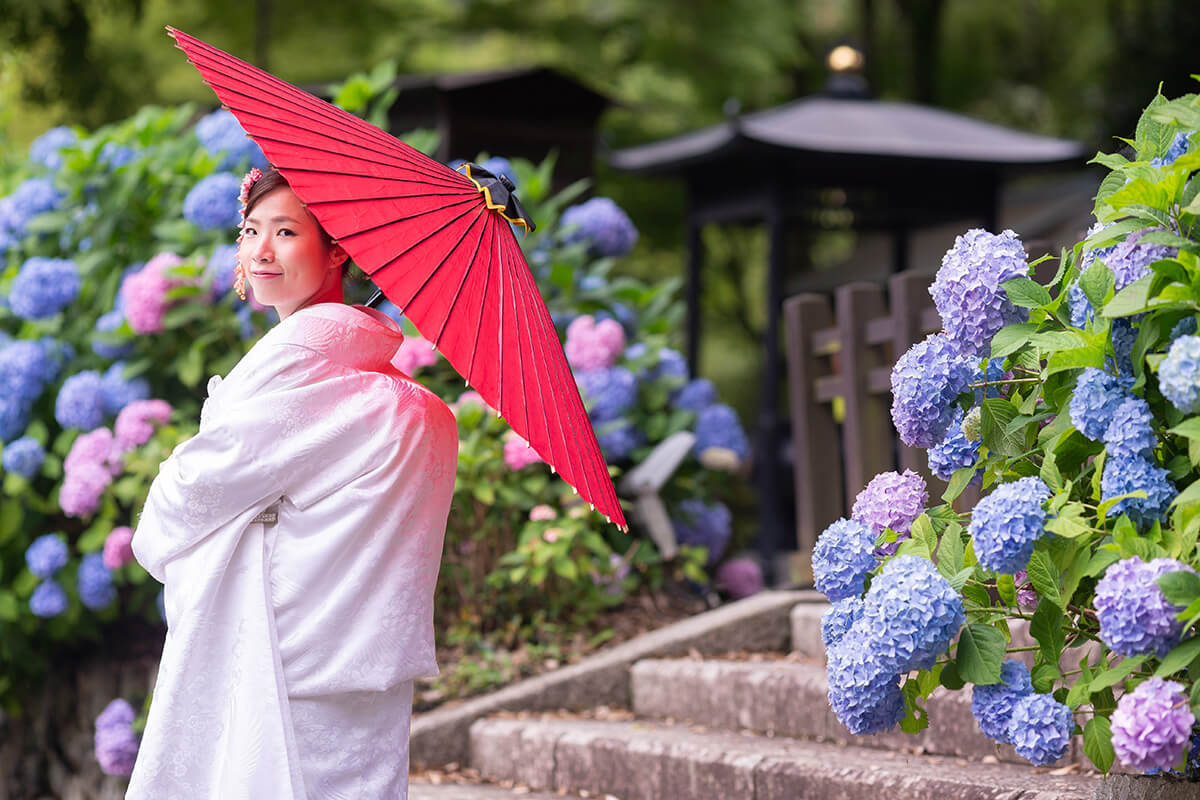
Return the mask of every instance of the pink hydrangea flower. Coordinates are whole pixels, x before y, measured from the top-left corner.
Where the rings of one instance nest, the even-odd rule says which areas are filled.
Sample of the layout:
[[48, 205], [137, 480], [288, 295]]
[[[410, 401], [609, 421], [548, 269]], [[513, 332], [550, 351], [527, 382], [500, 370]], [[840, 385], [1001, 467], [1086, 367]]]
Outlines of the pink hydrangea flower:
[[612, 366], [625, 348], [625, 334], [621, 324], [612, 319], [606, 319], [597, 323], [591, 315], [577, 317], [567, 328], [567, 338], [564, 350], [570, 364], [574, 370], [604, 369]]
[[716, 576], [717, 584], [726, 590], [734, 600], [739, 600], [751, 596], [763, 590], [764, 586], [764, 576], [758, 563], [752, 557], [744, 556], [728, 560], [719, 567]]
[[106, 538], [103, 549], [103, 565], [112, 571], [132, 561], [134, 557], [131, 547], [133, 532], [129, 526], [120, 526], [112, 530]]
[[72, 446], [64, 462], [63, 469], [68, 475], [84, 466], [99, 466], [108, 470], [111, 475], [117, 475], [121, 469], [121, 451], [114, 439], [112, 432], [108, 428], [102, 427], [78, 436]]
[[429, 341], [419, 336], [405, 338], [393, 359], [391, 363], [401, 371], [409, 375], [414, 375], [421, 367], [433, 365], [438, 359], [437, 353], [433, 349]]
[[60, 490], [59, 503], [65, 515], [75, 517], [86, 517], [98, 510], [100, 498], [112, 480], [112, 475], [109, 470], [99, 464], [84, 463], [72, 471], [67, 472]]
[[551, 506], [544, 504], [539, 504], [530, 510], [529, 519], [532, 521], [544, 521], [556, 519], [557, 515]]
[[157, 399], [130, 402], [118, 415], [114, 426], [116, 445], [122, 452], [141, 446], [153, 435], [155, 424], [165, 424], [169, 419], [173, 409], [166, 401]]
[[165, 312], [171, 303], [166, 296], [168, 290], [179, 283], [166, 275], [166, 271], [182, 263], [182, 259], [173, 253], [161, 253], [151, 259], [141, 270], [125, 277], [120, 290], [124, 299], [125, 315], [131, 327], [135, 332], [143, 334], [162, 332]]
[[515, 434], [504, 443], [504, 460], [511, 470], [517, 471], [531, 464], [537, 463], [542, 460], [533, 448], [528, 446], [525, 440]]
[[456, 402], [456, 406], [461, 407], [468, 403], [473, 403], [478, 405], [484, 410], [491, 408], [478, 393], [473, 390], [469, 390], [461, 394]]

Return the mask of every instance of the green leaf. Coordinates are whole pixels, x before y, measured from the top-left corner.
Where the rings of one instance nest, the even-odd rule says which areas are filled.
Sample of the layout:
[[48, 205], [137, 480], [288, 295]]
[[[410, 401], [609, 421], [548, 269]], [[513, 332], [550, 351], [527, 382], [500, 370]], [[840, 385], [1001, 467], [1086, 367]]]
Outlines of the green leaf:
[[1013, 456], [1021, 455], [1026, 450], [1024, 430], [1011, 434], [1005, 434], [1006, 428], [1019, 413], [1017, 408], [1008, 400], [1000, 398], [988, 398], [981, 403], [981, 419], [984, 443], [991, 451], [1002, 455]]
[[5, 590], [0, 590], [0, 621], [9, 622], [15, 622], [19, 617], [19, 604], [16, 597], [11, 591]]
[[1079, 278], [1080, 287], [1094, 309], [1102, 307], [1109, 291], [1114, 287], [1114, 278], [1110, 269], [1100, 261], [1094, 260], [1092, 264]]
[[929, 552], [931, 558], [938, 544], [938, 539], [928, 515], [923, 513], [914, 520], [911, 526], [911, 532], [912, 538], [920, 541], [924, 546], [925, 550]]
[[1005, 637], [999, 630], [986, 624], [974, 623], [964, 627], [961, 632], [956, 657], [957, 670], [963, 680], [979, 685], [987, 685], [999, 683], [1001, 679], [1001, 669], [1005, 654]]
[[1047, 361], [1044, 375], [1049, 376], [1063, 371], [1088, 367], [1102, 367], [1104, 362], [1104, 348], [1094, 345], [1051, 353]]
[[1200, 719], [1200, 681], [1196, 681], [1192, 686], [1189, 698], [1189, 704], [1194, 716], [1198, 719]]
[[1057, 492], [1062, 489], [1063, 483], [1062, 476], [1057, 464], [1053, 452], [1046, 454], [1038, 474], [1051, 490], [1053, 492]]
[[1174, 434], [1190, 439], [1200, 440], [1200, 416], [1196, 416], [1186, 419], [1181, 423], [1169, 429], [1168, 432]]
[[1110, 687], [1122, 682], [1139, 667], [1145, 660], [1145, 656], [1142, 655], [1125, 659], [1113, 667], [1097, 674], [1091, 682], [1091, 689], [1093, 693]]
[[1163, 659], [1155, 674], [1159, 677], [1166, 677], [1190, 665], [1200, 654], [1200, 637], [1194, 637], [1186, 640], [1171, 650]]
[[953, 578], [964, 566], [965, 547], [962, 538], [962, 526], [956, 523], [950, 523], [942, 534], [937, 550], [937, 565], [940, 573], [949, 580]]
[[991, 341], [991, 358], [997, 358], [1006, 356], [1016, 351], [1026, 344], [1039, 326], [1033, 323], [1020, 323], [1006, 326], [998, 331], [994, 335]]
[[1028, 277], [1017, 277], [1004, 282], [1002, 286], [1015, 306], [1027, 308], [1036, 308], [1047, 305], [1052, 301], [1047, 289]]
[[1074, 538], [1088, 534], [1092, 530], [1086, 517], [1086, 510], [1080, 502], [1071, 502], [1064, 506], [1055, 517], [1048, 520], [1044, 525], [1047, 530], [1065, 538]]
[[1187, 607], [1200, 598], [1200, 577], [1188, 570], [1180, 569], [1165, 574], [1156, 579], [1156, 583], [1167, 600], [1174, 605], [1181, 607]]
[[1058, 605], [1043, 598], [1031, 618], [1030, 627], [1030, 634], [1038, 644], [1041, 652], [1047, 661], [1057, 664], [1065, 642], [1065, 637], [1062, 627], [1064, 616], [1062, 611]]
[[1017, 605], [1017, 594], [1014, 579], [1012, 575], [1000, 573], [996, 579], [996, 588], [1001, 600], [1009, 607], [1013, 607]]
[[1060, 593], [1059, 582], [1060, 578], [1057, 568], [1045, 552], [1038, 550], [1033, 553], [1027, 567], [1027, 573], [1035, 589], [1041, 597], [1053, 603], [1061, 609], [1064, 605]]
[[943, 495], [943, 500], [947, 502], [953, 502], [969, 484], [976, 473], [976, 468], [972, 466], [959, 469], [954, 472]]
[[1111, 726], [1109, 720], [1105, 717], [1097, 715], [1089, 720], [1084, 728], [1084, 752], [1091, 762], [1103, 773], [1107, 773], [1112, 766], [1115, 756], [1114, 748], [1111, 743]]
[[[953, 691], [961, 690], [965, 684], [958, 671], [956, 663], [952, 661], [945, 664], [939, 676], [940, 684], [944, 687]], [[1195, 685], [1200, 686], [1200, 681]]]

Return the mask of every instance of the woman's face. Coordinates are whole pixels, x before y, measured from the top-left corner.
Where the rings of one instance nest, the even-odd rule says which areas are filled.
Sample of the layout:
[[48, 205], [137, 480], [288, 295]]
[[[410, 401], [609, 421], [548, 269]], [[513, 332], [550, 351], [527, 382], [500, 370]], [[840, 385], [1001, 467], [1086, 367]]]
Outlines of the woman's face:
[[315, 302], [334, 301], [341, 302], [341, 266], [347, 257], [340, 246], [327, 244], [318, 223], [289, 187], [282, 186], [264, 196], [245, 219], [238, 255], [255, 298], [262, 304], [274, 307], [282, 319], [299, 309]]

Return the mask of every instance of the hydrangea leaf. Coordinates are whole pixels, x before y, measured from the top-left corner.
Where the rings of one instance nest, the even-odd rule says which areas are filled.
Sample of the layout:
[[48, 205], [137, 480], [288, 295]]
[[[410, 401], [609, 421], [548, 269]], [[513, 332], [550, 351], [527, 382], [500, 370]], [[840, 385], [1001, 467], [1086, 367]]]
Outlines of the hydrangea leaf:
[[0, 590], [0, 621], [13, 622], [19, 618], [20, 613], [19, 604], [15, 595], [10, 591], [4, 590]]
[[1194, 716], [1200, 721], [1200, 680], [1192, 685], [1189, 700], [1189, 704]]
[[959, 673], [956, 663], [952, 661], [944, 665], [939, 675], [939, 681], [942, 686], [950, 690], [956, 691], [964, 687], [965, 683]]
[[969, 484], [976, 474], [976, 467], [966, 467], [956, 470], [952, 475], [942, 499], [947, 502], [953, 502]]
[[952, 523], [946, 526], [937, 549], [937, 567], [943, 576], [951, 581], [964, 567], [964, 560], [965, 548], [962, 537], [963, 527], [956, 523]]
[[938, 543], [937, 535], [931, 522], [927, 514], [922, 513], [913, 522], [911, 528], [912, 539], [921, 541], [928, 552], [931, 560], [933, 552], [937, 549]]
[[1065, 538], [1075, 538], [1089, 534], [1092, 530], [1085, 516], [1086, 512], [1081, 503], [1073, 502], [1066, 505], [1057, 516], [1047, 521], [1045, 529]]
[[956, 658], [958, 673], [965, 680], [982, 686], [1000, 682], [1006, 644], [1004, 636], [997, 628], [981, 623], [973, 623], [964, 627], [960, 635]]
[[1057, 663], [1065, 642], [1065, 635], [1062, 629], [1064, 615], [1060, 607], [1055, 603], [1043, 597], [1034, 613], [1030, 623], [1030, 634], [1038, 644], [1043, 657], [1049, 662]]
[[1001, 285], [1015, 306], [1027, 308], [1037, 308], [1047, 305], [1052, 301], [1047, 289], [1028, 277], [1017, 277], [1006, 281]]
[[1108, 688], [1122, 682], [1139, 667], [1145, 661], [1146, 656], [1141, 655], [1125, 659], [1113, 667], [1098, 673], [1091, 682], [1091, 692], [1095, 693]]
[[1163, 659], [1155, 674], [1159, 677], [1166, 677], [1178, 671], [1187, 667], [1200, 656], [1200, 637], [1194, 637], [1186, 640], [1171, 650]]
[[1110, 269], [1100, 261], [1093, 261], [1092, 265], [1079, 277], [1080, 286], [1088, 300], [1094, 308], [1102, 307], [1110, 290], [1114, 288], [1115, 280]]
[[1017, 323], [1005, 326], [994, 334], [991, 341], [991, 358], [1000, 358], [1014, 353], [1026, 344], [1039, 326], [1033, 323]]
[[1035, 589], [1040, 596], [1053, 603], [1061, 609], [1064, 605], [1060, 594], [1059, 579], [1059, 572], [1049, 557], [1045, 552], [1038, 550], [1032, 554], [1027, 569], [1027, 573]]
[[1114, 750], [1111, 741], [1111, 726], [1109, 720], [1105, 717], [1096, 715], [1084, 726], [1084, 752], [1092, 763], [1102, 772], [1107, 773], [1111, 767], [1115, 757]]
[[1188, 606], [1200, 598], [1200, 576], [1181, 568], [1158, 577], [1155, 581], [1165, 598], [1174, 605], [1182, 607]]
[[1054, 352], [1048, 357], [1044, 373], [1046, 377], [1068, 370], [1090, 367], [1101, 367], [1104, 362], [1104, 349], [1094, 345]]
[[1017, 597], [1014, 579], [1012, 575], [1004, 574], [997, 575], [996, 583], [997, 591], [1002, 601], [1008, 606], [1012, 607], [1017, 605]]
[[1006, 426], [1018, 416], [1018, 410], [1009, 400], [998, 398], [984, 399], [981, 405], [981, 417], [984, 444], [992, 451], [1001, 455], [1014, 456], [1020, 455], [1026, 450], [1024, 431], [1019, 431], [1009, 435], [1005, 433]]

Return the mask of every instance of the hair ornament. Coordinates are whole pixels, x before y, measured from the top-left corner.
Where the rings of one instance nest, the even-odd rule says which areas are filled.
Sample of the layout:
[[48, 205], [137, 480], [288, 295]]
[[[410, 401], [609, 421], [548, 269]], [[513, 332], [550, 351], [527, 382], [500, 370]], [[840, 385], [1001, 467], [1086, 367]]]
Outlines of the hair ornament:
[[[239, 231], [237, 242], [239, 246], [244, 236], [244, 226], [246, 210], [251, 189], [256, 182], [263, 177], [262, 171], [255, 167], [250, 169], [242, 179], [239, 197], [240, 206], [239, 213], [243, 229]], [[234, 282], [233, 287], [241, 300], [246, 300], [245, 285], [245, 270], [242, 264], [239, 251], [237, 263], [234, 272]]]

